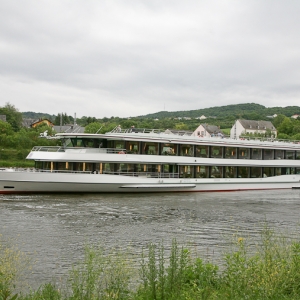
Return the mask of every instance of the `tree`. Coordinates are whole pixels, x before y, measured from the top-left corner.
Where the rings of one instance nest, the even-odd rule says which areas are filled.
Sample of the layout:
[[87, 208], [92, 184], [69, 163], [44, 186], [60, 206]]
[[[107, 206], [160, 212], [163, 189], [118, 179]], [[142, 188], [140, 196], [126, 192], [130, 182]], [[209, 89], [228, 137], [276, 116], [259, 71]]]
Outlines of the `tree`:
[[60, 125], [62, 122], [62, 125], [69, 124], [71, 123], [70, 118], [66, 113], [62, 114], [58, 114], [55, 118], [54, 123], [56, 125]]
[[21, 129], [22, 125], [22, 115], [15, 107], [15, 106], [9, 103], [6, 103], [6, 104], [4, 107], [0, 108], [0, 114], [6, 115], [6, 120], [12, 127], [14, 131], [18, 131]]
[[175, 129], [180, 130], [188, 130], [188, 126], [185, 124], [181, 122], [175, 125]]
[[286, 117], [285, 115], [281, 114], [277, 115], [273, 120], [272, 123], [275, 127], [275, 128], [279, 129], [278, 128]]
[[0, 135], [5, 134], [7, 136], [13, 134], [13, 130], [12, 126], [8, 123], [0, 120]]
[[84, 132], [86, 133], [90, 133], [94, 134], [98, 132], [101, 127], [103, 127], [103, 124], [102, 124], [98, 122], [91, 122], [93, 123], [89, 123], [85, 128]]
[[290, 118], [286, 117], [285, 117], [283, 121], [281, 123], [279, 127], [277, 128], [278, 132], [288, 135], [292, 135], [293, 131], [293, 124]]

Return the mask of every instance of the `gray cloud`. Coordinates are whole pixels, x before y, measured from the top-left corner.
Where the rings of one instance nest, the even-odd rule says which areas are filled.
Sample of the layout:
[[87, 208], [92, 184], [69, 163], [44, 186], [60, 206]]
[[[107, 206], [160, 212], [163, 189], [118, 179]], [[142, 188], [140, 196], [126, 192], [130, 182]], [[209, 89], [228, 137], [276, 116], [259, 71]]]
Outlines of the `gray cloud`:
[[20, 111], [37, 111], [53, 113], [64, 112], [72, 114], [100, 117], [120, 116], [125, 117], [157, 112], [165, 109], [170, 111], [187, 110], [238, 103], [255, 102], [267, 106], [278, 106], [299, 105], [299, 77], [300, 51], [299, 14], [300, 4], [296, 1], [249, 1], [245, 2], [229, 1], [137, 1], [75, 1], [19, 1], [0, 1], [0, 87], [3, 105], [7, 102], [14, 104]]

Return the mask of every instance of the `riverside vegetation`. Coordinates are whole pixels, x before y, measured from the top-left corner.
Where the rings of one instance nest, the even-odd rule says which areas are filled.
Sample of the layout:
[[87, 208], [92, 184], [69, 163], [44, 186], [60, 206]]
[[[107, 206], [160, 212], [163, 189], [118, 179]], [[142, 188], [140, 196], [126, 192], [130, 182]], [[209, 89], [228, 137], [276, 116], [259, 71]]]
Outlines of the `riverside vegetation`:
[[64, 299], [68, 300], [121, 299], [143, 300], [214, 299], [300, 299], [300, 243], [298, 238], [286, 238], [266, 226], [261, 234], [261, 238], [256, 244], [238, 234], [233, 237], [232, 247], [224, 255], [218, 264], [207, 262], [196, 255], [192, 255], [188, 248], [179, 246], [174, 239], [168, 255], [163, 244], [150, 244], [140, 259], [140, 267], [133, 267], [129, 256], [121, 253], [106, 254], [101, 247], [91, 246], [86, 246], [84, 259], [73, 267], [69, 272], [65, 283], [60, 286], [50, 283], [44, 284], [37, 290], [24, 293], [15, 292], [18, 286], [16, 266], [20, 263], [20, 253], [13, 249], [2, 246], [0, 248], [0, 300], [37, 300], [44, 299], [59, 300]]

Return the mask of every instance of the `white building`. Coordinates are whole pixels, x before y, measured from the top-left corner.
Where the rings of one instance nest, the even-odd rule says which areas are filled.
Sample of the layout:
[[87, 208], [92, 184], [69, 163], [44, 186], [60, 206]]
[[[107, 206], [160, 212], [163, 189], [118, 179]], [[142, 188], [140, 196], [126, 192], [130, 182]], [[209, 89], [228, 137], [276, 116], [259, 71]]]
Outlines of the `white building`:
[[275, 138], [277, 135], [277, 131], [273, 124], [269, 121], [262, 121], [248, 120], [244, 120], [238, 119], [233, 126], [230, 131], [230, 137], [236, 139], [240, 137], [241, 135], [249, 133], [256, 134], [264, 134], [269, 130], [270, 130], [273, 137]]
[[209, 137], [207, 138], [214, 136], [218, 136], [223, 137], [224, 135], [218, 126], [205, 124], [200, 124], [194, 132], [193, 134], [194, 136], [205, 137]]

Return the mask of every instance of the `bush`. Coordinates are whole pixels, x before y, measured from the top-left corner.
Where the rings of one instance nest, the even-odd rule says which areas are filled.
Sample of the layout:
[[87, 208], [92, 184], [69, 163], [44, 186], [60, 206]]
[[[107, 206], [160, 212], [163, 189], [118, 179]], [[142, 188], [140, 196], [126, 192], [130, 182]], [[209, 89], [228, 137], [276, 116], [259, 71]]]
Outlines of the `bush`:
[[223, 299], [299, 299], [300, 291], [300, 268], [300, 243], [292, 241], [276, 235], [274, 231], [266, 226], [261, 237], [261, 244], [257, 246], [255, 252], [248, 246], [243, 238], [237, 238], [236, 250], [225, 255], [225, 268], [220, 277], [220, 286], [219, 295], [222, 295]]
[[151, 243], [149, 247], [147, 260], [143, 255], [141, 266], [141, 275], [142, 283], [138, 288], [135, 298], [138, 299], [155, 299], [159, 300], [170, 299], [208, 299], [217, 285], [217, 273], [218, 267], [209, 263], [205, 263], [199, 258], [194, 260], [191, 258], [189, 250], [182, 248], [179, 249], [176, 240], [173, 239], [171, 251], [168, 261], [165, 259], [164, 252], [164, 248], [161, 244], [157, 247]]
[[68, 283], [70, 291], [70, 295], [69, 299], [75, 300], [80, 299], [84, 300], [103, 299], [103, 300], [110, 299], [128, 299], [129, 289], [129, 267], [124, 256], [119, 253], [112, 255], [105, 255], [101, 247], [86, 247], [84, 260], [77, 266], [72, 269]]
[[17, 282], [20, 282], [20, 278], [22, 273], [28, 266], [27, 264], [28, 262], [23, 253], [14, 247], [10, 246], [5, 246], [0, 238], [0, 300], [12, 300], [17, 299], [17, 294], [13, 293]]

